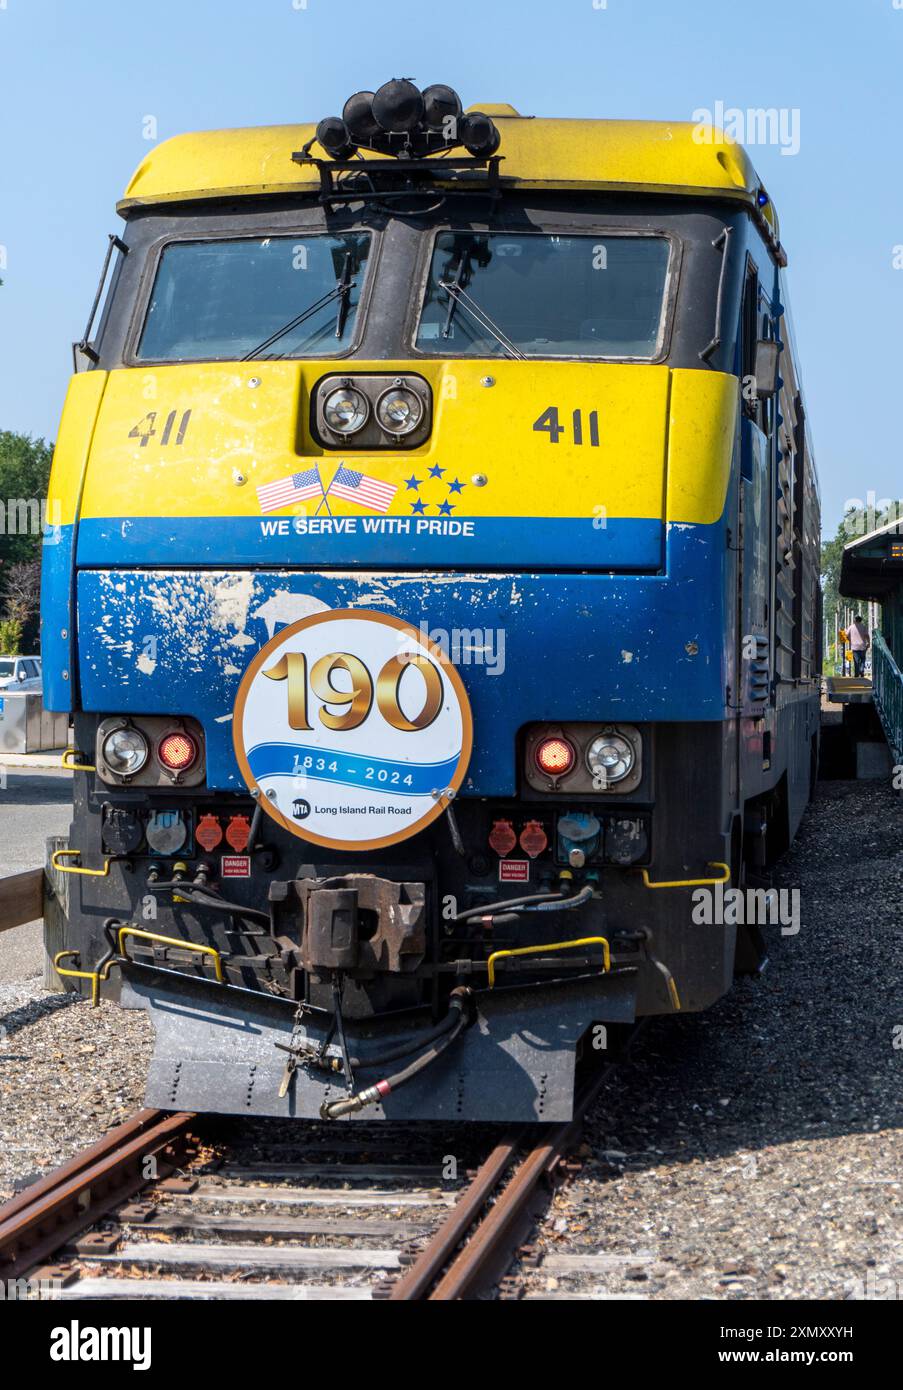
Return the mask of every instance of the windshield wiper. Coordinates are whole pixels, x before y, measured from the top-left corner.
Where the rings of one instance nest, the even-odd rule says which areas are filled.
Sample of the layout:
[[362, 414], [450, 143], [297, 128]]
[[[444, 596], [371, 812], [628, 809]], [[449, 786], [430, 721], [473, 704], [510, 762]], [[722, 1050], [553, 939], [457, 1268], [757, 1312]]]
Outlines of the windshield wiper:
[[341, 278], [336, 286], [244, 355], [241, 360], [250, 360], [259, 356], [275, 343], [302, 323], [337, 298], [340, 302], [336, 326], [336, 337], [341, 338], [347, 315], [350, 292], [356, 285], [356, 281], [348, 279], [350, 254], [346, 258]]
[[339, 297], [336, 320], [335, 337], [340, 340], [343, 335], [350, 304], [350, 293], [353, 283], [350, 278], [351, 272], [351, 253], [347, 251], [344, 257], [342, 272], [336, 287]]
[[445, 288], [449, 299], [445, 322], [442, 332], [442, 338], [447, 339], [450, 335], [455, 312], [459, 302], [458, 293], [460, 291], [463, 279], [469, 270], [472, 252], [472, 246], [468, 246], [461, 254], [453, 281], [450, 286], [440, 278], [440, 287]]
[[440, 286], [450, 297], [449, 311], [442, 337], [448, 337], [453, 316], [453, 307], [458, 304], [483, 328], [497, 341], [508, 356], [520, 360], [527, 360], [525, 354], [505, 335], [503, 331], [460, 285], [461, 267], [454, 282], [439, 281]]

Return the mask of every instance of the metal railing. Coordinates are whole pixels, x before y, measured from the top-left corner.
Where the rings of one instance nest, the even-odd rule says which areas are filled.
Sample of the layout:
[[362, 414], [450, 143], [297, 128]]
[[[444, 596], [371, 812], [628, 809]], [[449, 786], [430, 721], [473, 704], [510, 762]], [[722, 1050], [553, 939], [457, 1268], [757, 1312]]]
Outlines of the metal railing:
[[873, 697], [895, 765], [903, 761], [903, 675], [880, 632], [874, 631], [872, 641], [872, 665]]

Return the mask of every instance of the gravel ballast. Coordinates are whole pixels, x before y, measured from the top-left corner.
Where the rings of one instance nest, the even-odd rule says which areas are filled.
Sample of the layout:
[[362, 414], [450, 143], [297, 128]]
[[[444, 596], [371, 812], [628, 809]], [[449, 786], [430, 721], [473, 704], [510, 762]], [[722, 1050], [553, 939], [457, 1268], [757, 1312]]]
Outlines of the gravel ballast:
[[8, 1198], [19, 1187], [53, 1169], [130, 1116], [142, 1105], [146, 1074], [152, 1048], [152, 1027], [143, 1011], [125, 1011], [106, 1001], [96, 1009], [76, 996], [46, 993], [40, 976], [19, 983], [0, 985], [0, 1202]]
[[588, 1124], [582, 1175], [560, 1192], [537, 1242], [540, 1263], [520, 1267], [532, 1294], [707, 1299], [903, 1298], [903, 1052], [899, 1030], [903, 1022], [903, 868], [899, 799], [885, 783], [821, 783], [795, 843], [775, 872], [775, 887], [800, 890], [800, 932], [793, 937], [767, 928], [770, 962], [762, 978], [738, 980], [732, 993], [706, 1014], [655, 1020], [640, 1037], [626, 1067], [615, 1072]]

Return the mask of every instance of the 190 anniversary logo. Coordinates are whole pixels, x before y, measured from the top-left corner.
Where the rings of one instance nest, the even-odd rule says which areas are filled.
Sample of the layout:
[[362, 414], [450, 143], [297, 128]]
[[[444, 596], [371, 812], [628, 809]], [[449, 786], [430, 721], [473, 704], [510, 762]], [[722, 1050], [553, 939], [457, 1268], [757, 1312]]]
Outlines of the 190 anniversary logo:
[[302, 839], [330, 848], [370, 851], [408, 838], [440, 815], [463, 781], [472, 748], [472, 719], [466, 691], [453, 664], [414, 627], [387, 615], [347, 609], [318, 613], [286, 627], [260, 650], [241, 680], [232, 731], [237, 759], [248, 787], [259, 790], [262, 807], [280, 824]]

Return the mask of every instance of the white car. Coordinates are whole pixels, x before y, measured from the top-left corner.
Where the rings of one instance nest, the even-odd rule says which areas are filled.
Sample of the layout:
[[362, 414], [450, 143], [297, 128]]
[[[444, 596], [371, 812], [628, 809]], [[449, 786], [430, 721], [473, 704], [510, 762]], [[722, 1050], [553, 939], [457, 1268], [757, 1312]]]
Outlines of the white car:
[[37, 657], [9, 656], [0, 656], [0, 690], [11, 693], [16, 691], [26, 693], [40, 691], [42, 686], [41, 675], [41, 660]]

